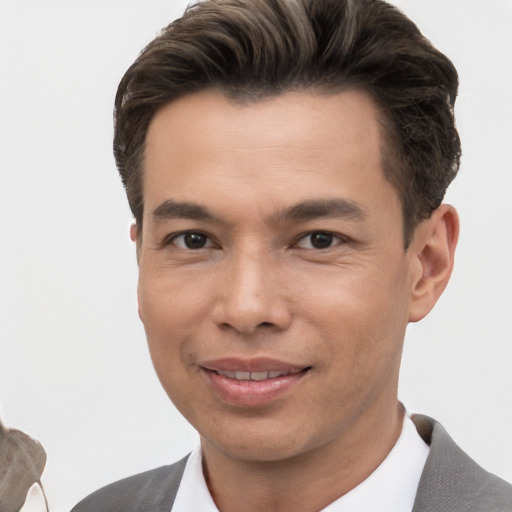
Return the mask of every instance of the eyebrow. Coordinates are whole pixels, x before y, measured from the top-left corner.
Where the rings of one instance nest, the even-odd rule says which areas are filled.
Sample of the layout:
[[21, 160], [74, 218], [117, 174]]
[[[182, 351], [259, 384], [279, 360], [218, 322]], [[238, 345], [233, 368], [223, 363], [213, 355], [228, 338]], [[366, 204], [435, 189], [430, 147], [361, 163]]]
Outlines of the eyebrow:
[[[319, 218], [347, 218], [351, 219], [362, 220], [366, 217], [366, 213], [356, 202], [340, 198], [328, 199], [308, 200], [284, 209], [271, 216], [271, 222], [276, 223], [294, 221], [307, 221]], [[180, 202], [172, 200], [166, 200], [154, 209], [152, 213], [153, 218], [157, 221], [169, 220], [178, 218], [221, 223], [227, 223], [222, 219], [215, 215], [207, 208], [199, 204], [191, 202]]]
[[332, 199], [308, 200], [287, 208], [273, 216], [276, 221], [304, 221], [313, 220], [319, 218], [346, 218], [362, 220], [366, 217], [366, 213], [362, 207], [355, 202], [341, 198], [334, 198]]
[[190, 202], [179, 202], [172, 200], [166, 200], [154, 209], [152, 213], [153, 218], [158, 221], [180, 218], [204, 221], [221, 221], [212, 212], [202, 205]]

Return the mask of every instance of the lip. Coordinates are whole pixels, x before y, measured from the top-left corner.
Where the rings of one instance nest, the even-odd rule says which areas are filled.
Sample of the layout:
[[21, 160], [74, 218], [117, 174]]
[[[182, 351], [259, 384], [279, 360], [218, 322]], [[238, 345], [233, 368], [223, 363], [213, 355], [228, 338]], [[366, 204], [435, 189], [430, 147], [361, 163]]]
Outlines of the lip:
[[200, 362], [199, 365], [203, 368], [214, 371], [234, 371], [253, 372], [274, 371], [278, 371], [286, 373], [296, 373], [301, 371], [308, 366], [304, 365], [295, 364], [271, 358], [261, 357], [249, 359], [232, 357]]
[[[224, 401], [232, 405], [244, 407], [255, 407], [269, 404], [289, 393], [298, 385], [310, 368], [306, 365], [299, 365], [270, 358], [261, 357], [252, 359], [228, 358], [206, 361], [199, 364], [213, 391]], [[231, 375], [236, 372], [243, 372], [238, 376], [245, 380], [235, 379]], [[265, 372], [271, 372], [268, 378], [263, 377]]]

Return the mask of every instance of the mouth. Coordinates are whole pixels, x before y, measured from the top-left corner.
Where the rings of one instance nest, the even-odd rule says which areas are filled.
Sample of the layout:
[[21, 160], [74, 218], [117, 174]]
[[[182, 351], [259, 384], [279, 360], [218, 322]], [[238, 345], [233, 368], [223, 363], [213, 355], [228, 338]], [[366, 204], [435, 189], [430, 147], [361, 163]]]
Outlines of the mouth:
[[229, 404], [244, 407], [253, 407], [267, 405], [293, 392], [311, 368], [311, 366], [302, 366], [269, 359], [260, 358], [251, 360], [227, 359], [205, 362], [200, 365], [212, 390], [218, 398]]
[[242, 381], [262, 381], [266, 380], [273, 379], [284, 376], [297, 374], [301, 372], [309, 369], [310, 368], [305, 368], [301, 370], [294, 370], [289, 372], [276, 370], [260, 371], [251, 372], [243, 371], [239, 371], [217, 370], [216, 373], [227, 378]]

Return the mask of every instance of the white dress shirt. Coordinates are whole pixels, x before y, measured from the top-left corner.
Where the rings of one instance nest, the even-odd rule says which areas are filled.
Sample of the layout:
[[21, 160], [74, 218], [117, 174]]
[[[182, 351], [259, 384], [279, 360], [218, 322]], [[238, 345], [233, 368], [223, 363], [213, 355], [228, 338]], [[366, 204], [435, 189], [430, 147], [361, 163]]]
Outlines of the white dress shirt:
[[[327, 506], [320, 512], [411, 512], [420, 479], [429, 451], [428, 445], [421, 439], [410, 417], [406, 416], [400, 437], [386, 458], [372, 474], [356, 487]], [[202, 472], [201, 451], [199, 445], [191, 454], [188, 460], [173, 507], [171, 512], [219, 512], [209, 492]]]

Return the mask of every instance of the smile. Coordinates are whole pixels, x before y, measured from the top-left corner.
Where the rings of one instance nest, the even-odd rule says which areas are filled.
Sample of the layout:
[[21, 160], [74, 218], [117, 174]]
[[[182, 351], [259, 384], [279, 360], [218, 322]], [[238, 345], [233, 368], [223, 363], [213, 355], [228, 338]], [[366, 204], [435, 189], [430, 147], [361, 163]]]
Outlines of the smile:
[[274, 379], [282, 376], [300, 373], [301, 370], [296, 370], [288, 372], [275, 370], [250, 372], [244, 371], [237, 371], [217, 370], [216, 373], [230, 379], [234, 379], [242, 381], [262, 381], [270, 379]]
[[265, 358], [246, 360], [235, 358], [203, 362], [200, 366], [210, 388], [215, 395], [224, 403], [241, 407], [255, 407], [267, 405], [287, 396], [294, 391], [311, 368]]

